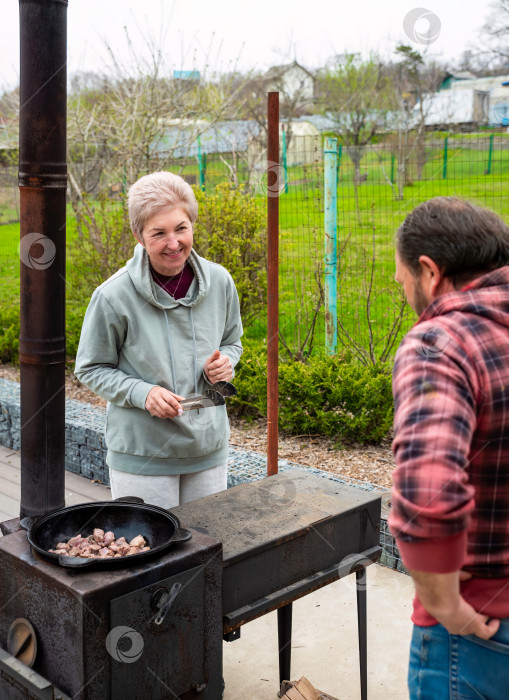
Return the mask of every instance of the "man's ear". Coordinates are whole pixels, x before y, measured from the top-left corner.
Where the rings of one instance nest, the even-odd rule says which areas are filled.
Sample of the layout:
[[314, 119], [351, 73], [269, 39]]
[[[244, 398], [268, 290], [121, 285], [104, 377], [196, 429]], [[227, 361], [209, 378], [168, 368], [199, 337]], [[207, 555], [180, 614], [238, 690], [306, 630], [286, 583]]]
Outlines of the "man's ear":
[[428, 295], [430, 299], [434, 299], [442, 294], [455, 290], [449, 279], [444, 276], [442, 270], [433, 259], [425, 255], [419, 256], [419, 262], [421, 266], [421, 272], [420, 279], [424, 292]]

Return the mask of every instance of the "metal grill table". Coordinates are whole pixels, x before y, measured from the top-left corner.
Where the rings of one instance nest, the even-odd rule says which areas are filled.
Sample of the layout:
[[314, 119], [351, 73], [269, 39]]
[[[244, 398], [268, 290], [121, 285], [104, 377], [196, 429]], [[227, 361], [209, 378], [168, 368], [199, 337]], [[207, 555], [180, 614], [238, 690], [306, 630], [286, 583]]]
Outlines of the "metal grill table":
[[367, 699], [367, 656], [365, 568], [379, 559], [381, 552], [379, 543], [381, 500], [380, 494], [364, 491], [296, 469], [232, 488], [172, 509], [183, 525], [206, 532], [223, 543], [223, 635], [229, 642], [239, 637], [241, 626], [260, 616], [277, 609], [278, 613], [279, 662], [280, 680], [290, 680], [292, 609], [292, 601], [354, 572], [357, 578], [357, 597], [361, 691], [362, 700]]

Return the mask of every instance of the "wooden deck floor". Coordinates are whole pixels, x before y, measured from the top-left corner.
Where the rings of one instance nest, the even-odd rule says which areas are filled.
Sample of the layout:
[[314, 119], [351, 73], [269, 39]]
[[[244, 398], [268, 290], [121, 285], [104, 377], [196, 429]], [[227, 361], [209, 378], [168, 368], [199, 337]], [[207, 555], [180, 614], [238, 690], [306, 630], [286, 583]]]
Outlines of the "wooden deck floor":
[[[0, 446], [0, 522], [14, 518], [19, 516], [20, 494], [20, 464], [21, 458], [19, 452]], [[111, 494], [109, 487], [92, 482], [88, 479], [66, 471], [65, 476], [65, 500], [67, 506], [90, 501], [110, 500]]]

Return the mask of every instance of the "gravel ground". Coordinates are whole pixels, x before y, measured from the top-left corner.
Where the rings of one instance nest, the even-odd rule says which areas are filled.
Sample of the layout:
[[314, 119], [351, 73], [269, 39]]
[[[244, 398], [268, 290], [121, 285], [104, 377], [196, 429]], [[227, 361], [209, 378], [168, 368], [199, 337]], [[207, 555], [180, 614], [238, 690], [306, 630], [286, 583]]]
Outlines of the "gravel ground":
[[[391, 474], [394, 468], [394, 461], [389, 441], [379, 446], [368, 446], [355, 445], [337, 448], [331, 439], [318, 435], [287, 436], [279, 434], [279, 457], [299, 464], [322, 469], [342, 477], [368, 482], [384, 489], [391, 488]], [[266, 454], [266, 422], [261, 420], [247, 422], [232, 417], [230, 444], [237, 449], [243, 449], [262, 454]], [[66, 397], [104, 407], [106, 402], [81, 385], [70, 371], [66, 375]], [[0, 364], [0, 377], [19, 382], [19, 369], [10, 365]]]

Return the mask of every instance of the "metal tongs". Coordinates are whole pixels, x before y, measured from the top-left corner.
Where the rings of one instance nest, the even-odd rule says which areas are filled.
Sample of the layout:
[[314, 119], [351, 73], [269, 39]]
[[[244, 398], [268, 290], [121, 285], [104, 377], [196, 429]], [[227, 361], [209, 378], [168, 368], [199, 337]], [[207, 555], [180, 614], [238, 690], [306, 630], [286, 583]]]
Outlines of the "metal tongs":
[[212, 389], [206, 389], [201, 395], [194, 397], [181, 400], [180, 403], [181, 407], [185, 411], [223, 405], [225, 404], [225, 397], [234, 396], [238, 393], [233, 384], [225, 381], [219, 381], [214, 384]]

